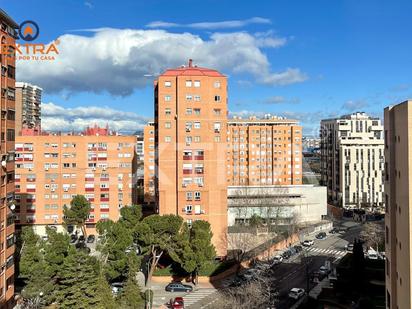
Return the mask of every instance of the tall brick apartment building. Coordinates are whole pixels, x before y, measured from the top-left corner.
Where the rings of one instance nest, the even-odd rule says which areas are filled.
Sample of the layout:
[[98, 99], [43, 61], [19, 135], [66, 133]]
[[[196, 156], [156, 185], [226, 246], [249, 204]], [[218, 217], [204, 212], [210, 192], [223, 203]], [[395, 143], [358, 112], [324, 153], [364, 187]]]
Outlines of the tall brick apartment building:
[[14, 241], [14, 217], [12, 211], [14, 188], [14, 152], [15, 130], [15, 53], [14, 45], [17, 34], [15, 30], [19, 26], [4, 11], [0, 9], [0, 20], [1, 52], [8, 50], [10, 54], [0, 54], [1, 74], [0, 80], [1, 86], [1, 95], [0, 99], [1, 109], [1, 118], [0, 123], [1, 141], [0, 150], [1, 160], [0, 175], [1, 179], [0, 200], [0, 308], [11, 308], [13, 300], [14, 290], [14, 261], [13, 256], [15, 248]]
[[136, 202], [136, 191], [134, 187], [133, 175], [136, 168], [135, 141], [135, 136], [126, 136], [112, 135], [101, 129], [98, 134], [93, 134], [93, 130], [88, 130], [80, 135], [60, 135], [20, 136], [16, 138], [16, 172], [15, 177], [17, 225], [32, 225], [38, 234], [45, 234], [45, 226], [56, 226], [57, 230], [62, 230], [63, 208], [64, 204], [69, 205], [73, 196], [77, 194], [85, 195], [92, 205], [92, 209], [86, 223], [86, 227], [89, 233], [94, 233], [96, 222], [102, 219], [118, 220], [120, 208]]
[[224, 239], [227, 227], [227, 192], [226, 169], [227, 109], [227, 77], [215, 70], [193, 66], [191, 59], [188, 66], [167, 70], [159, 76], [155, 84], [155, 150], [156, 154], [155, 169], [155, 185], [156, 203], [159, 214], [174, 214], [182, 216], [189, 224], [198, 218], [210, 222], [213, 232], [213, 242], [219, 255], [225, 255], [226, 247]]

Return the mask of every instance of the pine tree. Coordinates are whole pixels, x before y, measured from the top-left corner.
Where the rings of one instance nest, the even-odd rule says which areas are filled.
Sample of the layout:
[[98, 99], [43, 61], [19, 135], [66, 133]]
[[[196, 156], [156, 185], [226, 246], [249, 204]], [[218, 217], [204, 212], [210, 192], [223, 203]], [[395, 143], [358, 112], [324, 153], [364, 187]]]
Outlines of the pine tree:
[[87, 255], [81, 252], [76, 252], [66, 257], [62, 266], [58, 274], [58, 283], [54, 292], [56, 301], [59, 305], [59, 308], [93, 308], [99, 304], [99, 299], [95, 297], [98, 289], [99, 277], [98, 261], [94, 258]]

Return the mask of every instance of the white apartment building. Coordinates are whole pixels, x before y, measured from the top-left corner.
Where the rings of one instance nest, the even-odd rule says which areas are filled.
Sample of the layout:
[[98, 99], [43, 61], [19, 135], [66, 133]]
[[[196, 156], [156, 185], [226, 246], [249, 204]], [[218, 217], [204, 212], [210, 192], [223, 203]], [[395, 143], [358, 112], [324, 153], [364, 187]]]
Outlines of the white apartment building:
[[321, 183], [327, 187], [328, 201], [333, 204], [348, 208], [356, 208], [365, 207], [369, 208], [378, 207], [380, 208], [384, 206], [383, 192], [384, 192], [383, 176], [384, 168], [384, 150], [383, 127], [379, 118], [373, 118], [362, 112], [357, 112], [352, 114], [343, 116], [339, 118], [321, 120], [320, 139], [321, 137]]

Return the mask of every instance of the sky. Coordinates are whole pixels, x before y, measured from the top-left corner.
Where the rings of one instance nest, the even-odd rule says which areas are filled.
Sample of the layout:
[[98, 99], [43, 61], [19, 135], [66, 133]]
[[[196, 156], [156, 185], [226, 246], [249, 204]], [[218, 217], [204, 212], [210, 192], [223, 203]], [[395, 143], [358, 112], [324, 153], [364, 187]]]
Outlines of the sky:
[[147, 0], [143, 1], [69, 0], [22, 0], [16, 1], [0, 0], [0, 6], [18, 23], [28, 20], [36, 21], [41, 32], [34, 43], [47, 43], [58, 41], [59, 54], [54, 61], [21, 60], [16, 63], [17, 80], [33, 83], [43, 88], [42, 125], [45, 130], [75, 130], [96, 123], [124, 132], [131, 132], [141, 129], [146, 122], [153, 118], [153, 79], [166, 69], [186, 64], [190, 57], [197, 66], [215, 68], [229, 77], [229, 109], [232, 115], [242, 116], [272, 114], [300, 120], [306, 136], [318, 136], [320, 119], [335, 117], [361, 110], [375, 116], [382, 117], [384, 107], [412, 98], [411, 24], [409, 23], [412, 1], [378, 1], [364, 0], [332, 1], [328, 0], [226, 1]]

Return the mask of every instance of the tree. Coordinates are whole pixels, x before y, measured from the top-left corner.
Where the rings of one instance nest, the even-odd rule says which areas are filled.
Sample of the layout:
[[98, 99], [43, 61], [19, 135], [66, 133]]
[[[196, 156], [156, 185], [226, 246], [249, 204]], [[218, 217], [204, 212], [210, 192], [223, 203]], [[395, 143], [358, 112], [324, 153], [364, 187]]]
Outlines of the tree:
[[134, 233], [140, 223], [142, 215], [141, 206], [135, 205], [124, 207], [120, 210], [121, 214], [120, 220], [116, 222], [110, 220], [100, 221], [97, 223], [96, 228], [99, 234], [103, 236], [103, 241], [98, 247], [98, 249], [101, 253], [105, 273], [109, 280], [113, 280], [119, 277], [127, 275], [130, 262], [132, 259], [137, 264], [136, 269], [140, 268], [141, 258], [137, 254], [137, 253], [141, 254], [140, 249], [134, 241]]
[[77, 251], [65, 258], [64, 262], [58, 273], [58, 283], [54, 292], [56, 301], [59, 305], [59, 308], [94, 308], [99, 305], [99, 300], [96, 296], [96, 291], [98, 290], [99, 276], [99, 264], [96, 258], [89, 256], [82, 252]]
[[166, 253], [173, 260], [180, 263], [181, 262], [179, 257], [182, 256], [182, 252], [185, 245], [181, 246], [184, 241], [185, 233], [182, 232], [184, 227], [183, 220], [181, 217], [174, 215], [159, 215], [155, 214], [147, 217], [142, 220], [140, 224], [138, 224], [134, 232], [134, 236], [136, 240], [142, 247], [145, 253], [150, 256], [150, 263], [148, 272], [146, 285], [150, 284], [154, 270], [155, 270], [161, 257]]
[[85, 222], [88, 218], [91, 208], [89, 201], [82, 195], [77, 195], [70, 201], [70, 207], [68, 207], [65, 204], [63, 209], [64, 219], [64, 224], [67, 228], [68, 225], [75, 225], [76, 227], [81, 229], [84, 236], [87, 236], [85, 226]]
[[199, 269], [207, 262], [211, 260], [216, 256], [216, 252], [214, 247], [211, 242], [213, 235], [211, 231], [210, 225], [207, 221], [201, 220], [196, 220], [192, 225], [188, 232], [189, 234], [189, 240], [188, 245], [183, 249], [182, 266], [188, 273], [193, 273], [193, 281], [195, 285], [197, 284], [198, 274]]
[[278, 292], [272, 287], [273, 283], [270, 278], [260, 275], [255, 280], [247, 282], [240, 287], [225, 289], [221, 291], [219, 296], [214, 304], [214, 308], [230, 309], [235, 308], [239, 309], [260, 308], [271, 308], [278, 300]]
[[103, 237], [102, 243], [98, 245], [98, 249], [101, 253], [104, 272], [109, 280], [113, 280], [119, 277], [127, 275], [128, 260], [129, 260], [128, 254], [135, 254], [135, 252], [128, 252], [127, 250], [133, 243], [133, 231], [120, 222], [114, 222], [109, 220], [107, 221], [99, 221], [96, 227], [99, 234], [104, 236]]
[[119, 297], [118, 301], [118, 305], [122, 308], [129, 308], [134, 309], [143, 308], [144, 304], [140, 289], [136, 279], [136, 274], [138, 270], [136, 262], [130, 261], [129, 265], [129, 269], [125, 286], [122, 292]]
[[385, 239], [383, 225], [380, 223], [368, 222], [364, 224], [361, 232], [360, 235], [362, 239], [365, 243], [367, 247], [371, 247], [375, 249], [375, 250], [379, 252], [379, 248], [383, 246], [384, 246], [384, 237]]

